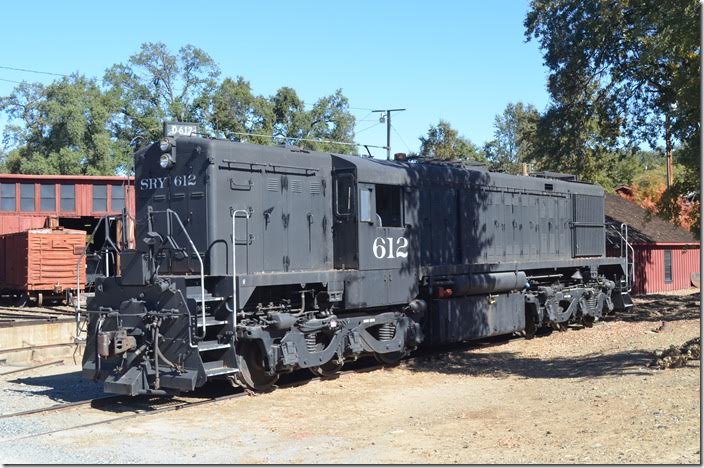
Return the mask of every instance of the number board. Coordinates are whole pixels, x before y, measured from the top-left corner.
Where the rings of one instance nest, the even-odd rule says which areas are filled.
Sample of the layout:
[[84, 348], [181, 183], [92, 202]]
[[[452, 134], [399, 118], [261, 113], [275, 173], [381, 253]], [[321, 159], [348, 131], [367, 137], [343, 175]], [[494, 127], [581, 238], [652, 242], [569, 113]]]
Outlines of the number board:
[[201, 132], [199, 129], [198, 124], [194, 123], [182, 122], [164, 122], [164, 136], [168, 137], [187, 136], [192, 136]]

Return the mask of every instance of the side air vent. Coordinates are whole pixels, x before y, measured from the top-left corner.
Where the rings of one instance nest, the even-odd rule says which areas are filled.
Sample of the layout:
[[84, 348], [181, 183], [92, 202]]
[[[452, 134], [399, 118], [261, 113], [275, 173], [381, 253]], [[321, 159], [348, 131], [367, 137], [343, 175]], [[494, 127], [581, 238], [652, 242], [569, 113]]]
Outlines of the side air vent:
[[269, 177], [267, 180], [267, 190], [269, 191], [278, 192], [281, 190], [280, 185], [280, 179], [278, 178]]
[[310, 193], [313, 194], [320, 194], [321, 192], [321, 183], [318, 181], [311, 181], [310, 184]]

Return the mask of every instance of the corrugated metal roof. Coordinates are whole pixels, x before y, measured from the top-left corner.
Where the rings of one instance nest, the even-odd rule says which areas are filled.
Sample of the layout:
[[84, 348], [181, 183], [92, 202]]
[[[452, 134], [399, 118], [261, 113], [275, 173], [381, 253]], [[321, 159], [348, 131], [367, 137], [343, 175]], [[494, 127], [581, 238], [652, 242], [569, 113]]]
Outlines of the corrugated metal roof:
[[[699, 243], [693, 234], [669, 222], [646, 210], [635, 203], [614, 194], [606, 193], [605, 198], [605, 213], [607, 223], [619, 224], [626, 223], [629, 227], [629, 242], [634, 243]], [[618, 244], [617, 235], [607, 232], [607, 236]]]

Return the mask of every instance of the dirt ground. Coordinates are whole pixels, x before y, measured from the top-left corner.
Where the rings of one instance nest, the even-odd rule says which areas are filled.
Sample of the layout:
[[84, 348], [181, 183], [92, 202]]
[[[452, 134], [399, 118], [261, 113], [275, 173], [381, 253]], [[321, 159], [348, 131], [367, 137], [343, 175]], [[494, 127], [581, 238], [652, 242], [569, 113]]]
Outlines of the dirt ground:
[[[0, 461], [13, 463], [419, 463], [700, 463], [700, 362], [694, 361], [685, 367], [661, 370], [648, 367], [655, 350], [681, 344], [700, 334], [699, 292], [689, 291], [638, 299], [636, 309], [598, 323], [593, 328], [558, 332], [532, 340], [518, 339], [446, 349], [412, 358], [396, 368], [344, 375], [334, 380], [316, 381], [266, 394], [177, 411], [17, 440], [21, 436], [109, 417], [103, 410], [82, 408], [59, 413], [0, 420]], [[63, 366], [0, 378], [1, 413], [52, 404], [52, 400], [89, 398], [100, 393], [96, 384], [79, 380], [76, 366]]]

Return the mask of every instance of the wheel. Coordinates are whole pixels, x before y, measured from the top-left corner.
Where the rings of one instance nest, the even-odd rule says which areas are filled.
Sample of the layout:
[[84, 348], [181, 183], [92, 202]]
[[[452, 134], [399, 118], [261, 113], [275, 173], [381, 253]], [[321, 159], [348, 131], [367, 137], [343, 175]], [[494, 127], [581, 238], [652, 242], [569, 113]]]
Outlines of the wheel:
[[36, 299], [37, 305], [38, 306], [40, 307], [43, 306], [43, 302], [44, 296], [43, 298], [43, 293], [39, 292], [37, 295]]
[[379, 354], [374, 354], [375, 359], [380, 363], [384, 365], [389, 367], [398, 365], [403, 358], [405, 357], [406, 353], [405, 351], [397, 351], [395, 352]]
[[314, 376], [323, 378], [327, 378], [335, 376], [339, 372], [343, 366], [345, 362], [339, 362], [333, 359], [318, 367], [309, 368], [309, 370]]
[[17, 307], [22, 307], [26, 306], [29, 300], [29, 296], [25, 293], [22, 293], [15, 297], [13, 304], [13, 305]]
[[275, 373], [273, 375], [267, 372], [264, 367], [264, 358], [262, 350], [258, 343], [250, 341], [238, 343], [237, 358], [239, 369], [238, 376], [238, 380], [243, 383], [246, 387], [257, 392], [265, 392], [270, 391], [279, 378], [279, 374]]

